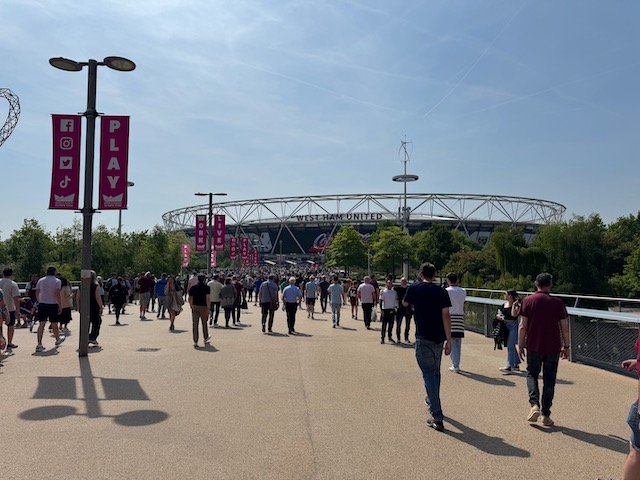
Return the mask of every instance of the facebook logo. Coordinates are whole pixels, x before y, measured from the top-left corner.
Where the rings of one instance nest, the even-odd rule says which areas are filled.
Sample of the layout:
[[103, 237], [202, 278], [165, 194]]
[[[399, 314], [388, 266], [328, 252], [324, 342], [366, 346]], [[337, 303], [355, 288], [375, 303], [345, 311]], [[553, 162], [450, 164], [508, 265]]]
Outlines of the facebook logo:
[[73, 132], [74, 130], [74, 121], [71, 119], [61, 119], [60, 122], [60, 131], [63, 132]]

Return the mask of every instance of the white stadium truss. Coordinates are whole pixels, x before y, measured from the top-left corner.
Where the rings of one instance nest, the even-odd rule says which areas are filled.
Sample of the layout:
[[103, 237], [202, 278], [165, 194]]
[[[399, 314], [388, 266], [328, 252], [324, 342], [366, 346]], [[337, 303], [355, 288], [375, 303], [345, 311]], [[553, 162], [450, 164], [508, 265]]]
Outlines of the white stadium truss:
[[[220, 202], [213, 203], [213, 214], [225, 214], [227, 231], [235, 229], [235, 236], [253, 236], [262, 227], [277, 231], [277, 236], [265, 253], [276, 253], [276, 245], [280, 236], [286, 232], [295, 239], [294, 231], [302, 227], [329, 230], [332, 237], [343, 224], [372, 226], [384, 220], [399, 221], [404, 200], [402, 192], [381, 194], [352, 194], [288, 197]], [[415, 231], [434, 223], [441, 223], [464, 232], [471, 238], [479, 239], [471, 230], [471, 225], [492, 229], [501, 224], [526, 227], [533, 232], [538, 226], [562, 221], [566, 208], [558, 203], [538, 199], [491, 195], [455, 194], [430, 194], [408, 193], [406, 197], [410, 214], [409, 229]], [[208, 213], [208, 204], [180, 208], [166, 213], [162, 217], [166, 230], [193, 232], [195, 225], [195, 215]], [[306, 250], [296, 241], [302, 254]]]

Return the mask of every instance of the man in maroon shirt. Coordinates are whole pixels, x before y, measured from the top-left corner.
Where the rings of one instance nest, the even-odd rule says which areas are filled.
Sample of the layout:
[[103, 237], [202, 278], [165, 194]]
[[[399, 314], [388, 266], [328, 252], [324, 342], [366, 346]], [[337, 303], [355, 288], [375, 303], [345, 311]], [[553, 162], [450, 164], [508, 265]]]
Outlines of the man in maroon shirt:
[[[536, 278], [535, 283], [537, 291], [532, 295], [524, 299], [521, 311], [521, 322], [519, 327], [518, 344], [519, 355], [521, 360], [527, 359], [527, 384], [531, 408], [527, 420], [535, 423], [542, 413], [542, 425], [552, 426], [554, 422], [550, 417], [559, 360], [561, 354], [563, 359], [567, 358], [569, 342], [568, 315], [564, 304], [561, 299], [549, 296], [552, 285], [552, 275], [548, 273], [540, 273]], [[541, 371], [543, 378], [542, 402], [539, 393], [538, 378]]]
[[[638, 411], [638, 406], [639, 402], [638, 398], [632, 405], [629, 412], [627, 422], [631, 429], [630, 446], [629, 453], [623, 468], [623, 480], [631, 480], [640, 478], [640, 419]], [[638, 362], [640, 359], [640, 336], [635, 345], [637, 359], [629, 359], [622, 362], [622, 367], [631, 372], [636, 372], [640, 378], [640, 371], [638, 368]], [[637, 394], [640, 399], [640, 382], [639, 380]]]

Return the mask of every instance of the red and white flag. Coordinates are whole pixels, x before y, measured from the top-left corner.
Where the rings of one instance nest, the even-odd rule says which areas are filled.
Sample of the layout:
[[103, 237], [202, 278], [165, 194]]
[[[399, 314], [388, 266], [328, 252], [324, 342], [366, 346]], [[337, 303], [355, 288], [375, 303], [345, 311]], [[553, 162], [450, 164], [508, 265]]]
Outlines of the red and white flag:
[[80, 168], [81, 134], [82, 123], [80, 115], [63, 115], [53, 114], [52, 118], [53, 126], [53, 160], [52, 179], [49, 209], [63, 209], [78, 210], [80, 190]]
[[113, 209], [118, 210], [127, 208], [127, 191], [129, 132], [129, 116], [101, 116], [100, 164], [99, 195], [98, 209], [102, 210]]
[[236, 261], [235, 260], [237, 259], [238, 241], [237, 237], [230, 237], [229, 242], [230, 247], [229, 256], [230, 260]]
[[182, 258], [182, 268], [187, 267], [190, 263], [190, 257], [191, 245], [189, 244], [182, 244], [182, 248], [181, 252]]
[[196, 215], [195, 243], [195, 247], [196, 252], [202, 252], [207, 251], [207, 217], [206, 213], [201, 215]]
[[225, 215], [221, 214], [214, 216], [213, 244], [214, 245], [213, 250], [218, 251], [224, 251], [225, 243]]
[[241, 240], [241, 257], [243, 261], [243, 262], [247, 262], [247, 260], [249, 257], [249, 239], [246, 237], [242, 237]]

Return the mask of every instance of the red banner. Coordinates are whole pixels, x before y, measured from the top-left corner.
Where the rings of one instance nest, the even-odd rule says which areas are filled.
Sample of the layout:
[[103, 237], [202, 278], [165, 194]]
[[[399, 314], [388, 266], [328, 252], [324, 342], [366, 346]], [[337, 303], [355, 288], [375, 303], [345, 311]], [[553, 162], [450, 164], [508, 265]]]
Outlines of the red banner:
[[101, 116], [100, 164], [99, 195], [98, 209], [103, 210], [111, 209], [118, 210], [127, 208], [127, 184], [129, 133], [129, 116]]
[[53, 128], [53, 163], [51, 191], [49, 209], [63, 209], [78, 210], [80, 186], [80, 168], [81, 134], [82, 124], [80, 115], [60, 115], [56, 114], [52, 116]]
[[196, 252], [202, 252], [207, 251], [207, 214], [201, 215], [196, 215], [195, 244]]
[[182, 244], [182, 248], [181, 252], [182, 258], [182, 266], [183, 268], [188, 266], [190, 262], [190, 255], [191, 245], [189, 244]]
[[230, 247], [229, 259], [234, 261], [237, 259], [238, 241], [237, 237], [230, 237], [229, 243]]
[[242, 237], [241, 240], [241, 257], [243, 261], [243, 263], [246, 262], [249, 257], [249, 239], [246, 237]]
[[254, 249], [252, 253], [252, 265], [254, 266], [258, 266], [259, 254], [257, 249]]
[[214, 250], [212, 250], [211, 255], [210, 263], [211, 267], [215, 268], [217, 265], [217, 260], [216, 256], [217, 252]]
[[218, 251], [224, 251], [225, 243], [225, 215], [215, 215], [214, 218], [213, 243], [213, 250]]

